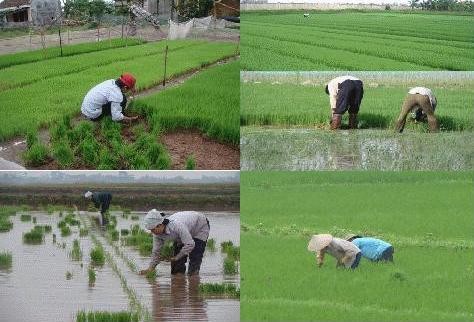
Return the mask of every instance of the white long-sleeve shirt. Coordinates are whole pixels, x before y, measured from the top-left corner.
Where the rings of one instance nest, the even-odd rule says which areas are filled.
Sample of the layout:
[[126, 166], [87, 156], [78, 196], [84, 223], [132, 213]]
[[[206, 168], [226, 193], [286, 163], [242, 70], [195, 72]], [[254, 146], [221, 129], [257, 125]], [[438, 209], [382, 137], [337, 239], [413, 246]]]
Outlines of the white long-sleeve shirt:
[[418, 94], [426, 96], [428, 96], [428, 97], [433, 108], [433, 110], [435, 110], [437, 103], [436, 97], [430, 89], [423, 87], [413, 87], [415, 88], [411, 88], [408, 93], [411, 94]]
[[358, 247], [352, 243], [343, 239], [338, 238], [334, 237], [328, 246], [324, 250], [317, 252], [317, 256], [322, 261], [324, 257], [324, 252], [327, 252], [337, 259], [337, 261], [342, 263], [346, 268], [350, 268], [355, 260], [357, 254], [361, 251]]
[[84, 99], [81, 107], [81, 111], [83, 115], [90, 119], [94, 119], [98, 117], [102, 114], [102, 106], [110, 102], [111, 104], [111, 115], [113, 121], [120, 121], [125, 117], [122, 113], [122, 108], [120, 104], [123, 99], [123, 95], [119, 87], [115, 84], [115, 80], [111, 79], [113, 80], [108, 80], [101, 83], [92, 88], [86, 95]]
[[330, 101], [331, 110], [335, 111], [336, 107], [337, 99], [337, 95], [339, 88], [339, 84], [347, 80], [361, 80], [357, 78], [352, 76], [346, 75], [344, 76], [340, 76], [333, 79], [328, 83], [328, 89]]
[[194, 238], [207, 241], [209, 234], [209, 226], [207, 222], [207, 219], [204, 214], [193, 211], [184, 211], [182, 212], [178, 212], [168, 217], [169, 222], [166, 226], [164, 234], [154, 235], [153, 242], [152, 258], [150, 263], [150, 267], [156, 267], [160, 261], [160, 252], [161, 248], [167, 240], [184, 244], [181, 250], [175, 257], [177, 260], [189, 254], [194, 249], [195, 243], [193, 239]]

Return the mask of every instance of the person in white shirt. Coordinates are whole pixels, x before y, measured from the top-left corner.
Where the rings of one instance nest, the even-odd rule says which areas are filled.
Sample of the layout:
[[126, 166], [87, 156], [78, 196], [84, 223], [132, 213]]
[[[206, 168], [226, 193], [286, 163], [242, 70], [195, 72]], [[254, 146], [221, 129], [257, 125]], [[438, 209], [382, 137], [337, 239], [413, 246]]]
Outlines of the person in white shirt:
[[358, 124], [357, 120], [357, 116], [363, 96], [363, 82], [358, 78], [351, 76], [341, 76], [331, 80], [326, 86], [325, 91], [329, 95], [332, 114], [331, 119], [331, 129], [334, 130], [339, 129], [341, 126], [342, 115], [347, 111], [349, 112], [349, 129], [356, 129]]
[[329, 234], [320, 234], [316, 235], [313, 235], [310, 241], [309, 241], [307, 249], [316, 254], [316, 263], [318, 267], [323, 266], [325, 254], [327, 253], [336, 258], [336, 267], [343, 267], [353, 269], [358, 267], [362, 255], [360, 249], [352, 243], [343, 239], [337, 238]]
[[123, 110], [126, 106], [127, 102], [126, 93], [135, 91], [135, 86], [136, 80], [134, 76], [125, 72], [120, 78], [116, 79], [107, 80], [93, 87], [85, 96], [81, 107], [82, 114], [88, 119], [94, 121], [99, 121], [102, 117], [110, 115], [113, 121], [133, 121], [139, 117], [128, 117], [123, 114]]
[[414, 111], [413, 118], [418, 122], [428, 121], [429, 128], [431, 132], [435, 132], [439, 130], [438, 122], [434, 114], [437, 104], [436, 97], [430, 89], [423, 87], [415, 87], [410, 89], [403, 103], [400, 114], [396, 123], [396, 131], [402, 133], [405, 125], [408, 114], [412, 111]]

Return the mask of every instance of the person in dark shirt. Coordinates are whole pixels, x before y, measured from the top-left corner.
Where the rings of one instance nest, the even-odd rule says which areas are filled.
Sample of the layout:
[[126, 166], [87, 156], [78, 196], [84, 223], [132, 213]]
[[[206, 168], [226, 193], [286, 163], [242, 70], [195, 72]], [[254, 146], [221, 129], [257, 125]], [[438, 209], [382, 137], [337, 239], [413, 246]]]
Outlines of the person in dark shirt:
[[101, 222], [102, 226], [106, 226], [108, 223], [108, 219], [106, 215], [107, 210], [108, 211], [112, 198], [112, 194], [108, 192], [95, 192], [87, 191], [84, 195], [86, 199], [90, 199], [94, 204], [96, 208], [100, 208], [101, 218]]

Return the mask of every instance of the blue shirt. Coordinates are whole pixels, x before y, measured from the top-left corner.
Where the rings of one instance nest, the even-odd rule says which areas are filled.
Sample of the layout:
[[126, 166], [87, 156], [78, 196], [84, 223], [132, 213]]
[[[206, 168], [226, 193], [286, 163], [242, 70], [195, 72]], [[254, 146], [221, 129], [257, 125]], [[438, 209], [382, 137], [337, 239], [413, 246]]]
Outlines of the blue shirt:
[[362, 238], [357, 238], [352, 241], [353, 245], [354, 244], [361, 250], [362, 256], [374, 261], [379, 260], [383, 252], [393, 245], [382, 240], [374, 238], [366, 237]]

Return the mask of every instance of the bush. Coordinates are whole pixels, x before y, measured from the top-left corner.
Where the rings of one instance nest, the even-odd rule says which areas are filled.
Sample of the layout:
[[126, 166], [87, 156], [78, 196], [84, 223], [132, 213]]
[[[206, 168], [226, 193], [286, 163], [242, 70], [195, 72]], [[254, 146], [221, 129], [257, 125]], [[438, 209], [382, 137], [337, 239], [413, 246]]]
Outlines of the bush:
[[23, 154], [23, 158], [26, 164], [30, 166], [40, 166], [44, 164], [47, 160], [49, 152], [47, 147], [43, 144], [39, 143], [35, 143]]

